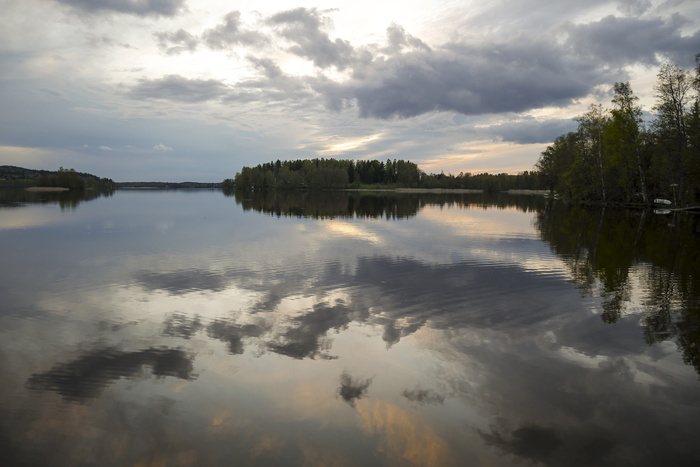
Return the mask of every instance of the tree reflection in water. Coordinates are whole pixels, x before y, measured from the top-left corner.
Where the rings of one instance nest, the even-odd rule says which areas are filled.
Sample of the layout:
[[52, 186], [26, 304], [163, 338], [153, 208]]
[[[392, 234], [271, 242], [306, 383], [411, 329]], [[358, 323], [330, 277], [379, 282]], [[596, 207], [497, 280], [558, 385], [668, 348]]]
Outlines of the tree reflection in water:
[[[513, 207], [524, 212], [536, 212], [536, 227], [541, 237], [569, 268], [577, 285], [585, 294], [602, 297], [601, 320], [612, 325], [626, 312], [634, 297], [641, 305], [644, 341], [651, 344], [671, 339], [680, 347], [685, 363], [693, 365], [700, 374], [700, 221], [698, 214], [677, 212], [667, 215], [657, 215], [648, 210], [572, 205], [548, 201], [538, 196], [517, 196], [502, 194], [415, 193], [338, 191], [334, 192], [295, 191], [282, 193], [270, 192], [235, 193], [236, 202], [245, 210], [252, 210], [276, 216], [307, 217], [318, 219], [353, 218], [373, 218], [400, 219], [414, 217], [425, 205], [501, 208]], [[631, 297], [634, 281], [640, 283], [645, 296]], [[388, 326], [385, 335], [389, 346], [392, 341], [392, 328]]]
[[642, 322], [644, 338], [648, 345], [670, 339], [680, 347], [685, 363], [693, 365], [700, 374], [700, 252], [699, 215], [690, 213], [677, 212], [667, 215], [656, 215], [648, 211], [562, 205], [554, 203], [537, 212], [536, 225], [542, 238], [570, 269], [578, 286], [587, 294], [598, 295], [603, 299], [601, 318], [605, 323], [615, 323], [630, 305], [633, 282], [639, 282], [645, 295], [638, 298], [642, 308]]
[[[127, 193], [61, 215], [60, 229], [46, 222], [3, 231], [8, 268], [0, 287], [6, 314], [0, 314], [7, 338], [3, 340], [5, 387], [0, 442], [13, 465], [77, 465], [115, 458], [113, 465], [224, 465], [231, 462], [262, 465], [517, 465], [523, 461], [548, 465], [681, 465], [685, 459], [697, 460], [697, 381], [690, 363], [698, 370], [698, 217], [679, 213], [660, 217], [651, 212], [560, 205], [536, 196], [354, 192], [221, 195]], [[39, 214], [59, 210], [44, 205]], [[118, 237], [110, 225], [121, 225]]]

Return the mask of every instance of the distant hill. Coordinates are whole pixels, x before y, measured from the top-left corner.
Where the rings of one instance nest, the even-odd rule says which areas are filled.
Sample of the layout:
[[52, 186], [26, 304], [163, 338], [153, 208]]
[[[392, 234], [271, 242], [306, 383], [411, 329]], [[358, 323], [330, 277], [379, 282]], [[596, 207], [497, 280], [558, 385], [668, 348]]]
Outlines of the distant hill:
[[4, 165], [0, 167], [0, 187], [63, 187], [76, 190], [93, 189], [107, 190], [115, 188], [114, 183], [111, 179], [105, 178], [101, 178], [93, 174], [78, 172], [73, 169], [65, 169], [62, 167], [55, 171], [36, 169], [32, 169], [14, 166]]
[[38, 170], [19, 167], [15, 166], [4, 165], [0, 167], [0, 181], [21, 180], [32, 180], [37, 178], [42, 175], [47, 175], [53, 173], [52, 171], [44, 170]]

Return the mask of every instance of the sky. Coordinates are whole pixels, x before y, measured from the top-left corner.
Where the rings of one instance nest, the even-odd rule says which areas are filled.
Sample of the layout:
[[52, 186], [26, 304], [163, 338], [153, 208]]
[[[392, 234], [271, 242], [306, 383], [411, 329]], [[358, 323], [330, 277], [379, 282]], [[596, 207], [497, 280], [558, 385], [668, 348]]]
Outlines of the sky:
[[54, 170], [62, 166], [120, 181], [190, 181], [217, 182], [234, 176], [241, 168], [269, 161], [320, 157], [347, 159], [404, 159], [417, 163], [425, 173], [515, 173], [532, 169], [540, 154], [556, 137], [576, 128], [575, 118], [596, 102], [609, 107], [613, 83], [628, 80], [646, 112], [654, 108], [654, 86], [660, 65], [668, 61], [690, 70], [700, 49], [700, 2], [689, 0], [558, 1], [554, 0], [406, 0], [399, 2], [368, 0], [267, 1], [179, 0], [0, 0], [3, 22], [0, 32], [0, 164]]

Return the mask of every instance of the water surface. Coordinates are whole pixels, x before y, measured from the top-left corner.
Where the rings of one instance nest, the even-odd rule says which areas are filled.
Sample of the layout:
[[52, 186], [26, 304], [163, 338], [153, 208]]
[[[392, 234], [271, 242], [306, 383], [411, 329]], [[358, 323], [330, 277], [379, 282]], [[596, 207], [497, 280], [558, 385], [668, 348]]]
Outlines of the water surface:
[[563, 206], [533, 197], [334, 192], [225, 196], [219, 191], [148, 191], [117, 191], [113, 196], [67, 201], [59, 195], [8, 196], [0, 204], [0, 294], [1, 448], [11, 465], [534, 465], [695, 465], [700, 459], [696, 433], [700, 432], [700, 293], [698, 216]]

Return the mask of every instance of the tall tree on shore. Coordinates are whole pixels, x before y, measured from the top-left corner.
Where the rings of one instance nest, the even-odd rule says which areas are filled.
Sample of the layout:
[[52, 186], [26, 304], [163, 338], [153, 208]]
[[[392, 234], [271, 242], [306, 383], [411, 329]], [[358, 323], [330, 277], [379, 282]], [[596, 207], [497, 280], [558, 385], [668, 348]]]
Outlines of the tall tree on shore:
[[615, 82], [611, 110], [606, 112], [600, 104], [592, 104], [586, 113], [577, 118], [578, 128], [574, 135], [561, 136], [542, 153], [536, 167], [540, 171], [541, 179], [551, 190], [552, 186], [564, 196], [574, 200], [611, 202], [646, 202], [655, 198], [668, 198], [685, 205], [697, 205], [700, 201], [700, 54], [697, 54], [695, 70], [688, 71], [669, 63], [662, 65], [657, 75], [655, 117], [647, 129], [643, 124], [641, 107], [628, 82]]
[[[657, 103], [653, 108], [657, 113], [654, 125], [658, 148], [656, 154], [665, 160], [655, 160], [656, 172], [662, 176], [661, 180], [657, 180], [659, 190], [664, 190], [669, 187], [674, 198], [683, 193], [686, 186], [686, 179], [683, 166], [687, 164], [688, 148], [687, 107], [689, 103], [692, 80], [690, 73], [671, 63], [665, 63], [661, 68], [657, 76], [658, 81], [655, 88]], [[666, 166], [665, 174], [659, 169]]]
[[583, 149], [581, 163], [588, 168], [592, 163], [596, 167], [594, 171], [600, 187], [600, 192], [603, 202], [607, 202], [607, 195], [603, 159], [603, 135], [610, 121], [609, 117], [603, 109], [602, 104], [591, 104], [588, 111], [584, 114], [576, 119], [579, 123], [579, 127], [578, 131], [580, 135]]
[[573, 176], [571, 169], [578, 157], [579, 136], [577, 132], [571, 132], [567, 134], [557, 137], [552, 145], [547, 147], [540, 157], [535, 166], [539, 173], [541, 182], [545, 187], [551, 191], [559, 191], [573, 197], [568, 182]]
[[615, 180], [619, 188], [628, 199], [636, 193], [641, 193], [643, 201], [647, 202], [646, 182], [645, 178], [646, 164], [642, 160], [642, 152], [640, 135], [642, 122], [642, 109], [638, 103], [639, 98], [633, 94], [629, 82], [616, 82], [614, 86], [614, 95], [612, 99], [611, 121], [606, 134], [606, 150], [608, 162], [617, 169], [619, 173]]
[[688, 150], [685, 169], [689, 179], [689, 186], [694, 188], [692, 195], [696, 201], [700, 201], [700, 53], [695, 56], [696, 65], [691, 85], [694, 91], [694, 95], [687, 121], [688, 143]]

